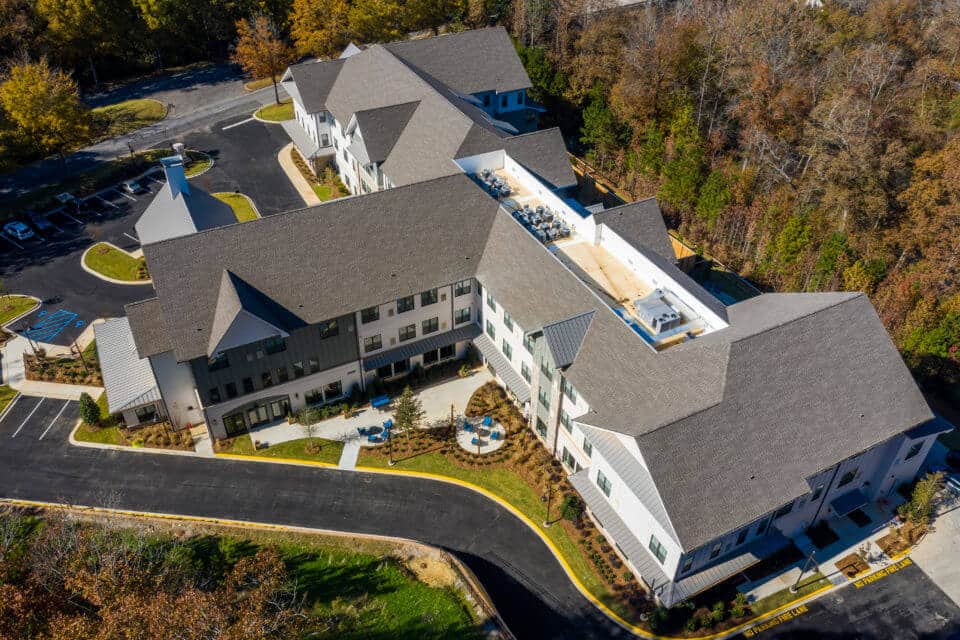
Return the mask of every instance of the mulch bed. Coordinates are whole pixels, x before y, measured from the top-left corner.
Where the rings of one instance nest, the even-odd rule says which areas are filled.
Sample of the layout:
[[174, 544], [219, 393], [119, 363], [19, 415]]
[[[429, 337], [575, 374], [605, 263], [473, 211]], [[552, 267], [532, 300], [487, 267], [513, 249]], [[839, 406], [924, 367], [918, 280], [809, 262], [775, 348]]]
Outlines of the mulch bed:
[[85, 359], [64, 357], [58, 358], [47, 357], [43, 354], [35, 355], [24, 352], [25, 377], [29, 380], [81, 385], [103, 386], [99, 363], [95, 357], [84, 356]]
[[855, 553], [851, 553], [834, 564], [846, 577], [851, 579], [864, 572], [869, 570], [869, 566], [860, 556]]
[[898, 528], [891, 527], [891, 531], [886, 535], [878, 539], [876, 543], [887, 556], [892, 557], [908, 549], [920, 539], [926, 529], [923, 525], [916, 525], [908, 522]]

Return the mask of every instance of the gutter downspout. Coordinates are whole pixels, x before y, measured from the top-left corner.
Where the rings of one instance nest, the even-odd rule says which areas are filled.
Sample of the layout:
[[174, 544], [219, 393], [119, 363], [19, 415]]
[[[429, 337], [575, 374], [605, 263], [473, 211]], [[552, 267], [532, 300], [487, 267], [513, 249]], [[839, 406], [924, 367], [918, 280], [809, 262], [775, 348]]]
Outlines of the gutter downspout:
[[837, 463], [830, 481], [826, 486], [823, 497], [810, 523], [811, 527], [815, 523], [829, 494], [843, 461]]

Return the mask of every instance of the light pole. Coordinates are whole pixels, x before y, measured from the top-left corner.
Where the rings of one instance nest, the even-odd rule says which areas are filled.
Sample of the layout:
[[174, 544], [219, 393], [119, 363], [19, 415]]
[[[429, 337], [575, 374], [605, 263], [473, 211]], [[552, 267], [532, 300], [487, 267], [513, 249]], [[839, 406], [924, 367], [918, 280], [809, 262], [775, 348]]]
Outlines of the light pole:
[[806, 571], [808, 567], [811, 563], [816, 564], [814, 560], [815, 551], [812, 551], [806, 559], [803, 565], [796, 581], [790, 588], [790, 593], [796, 593], [803, 575]]
[[545, 519], [543, 523], [543, 527], [550, 527], [552, 523], [551, 524], [550, 518], [550, 514], [552, 502], [552, 496], [554, 492], [554, 487], [552, 481], [548, 479], [547, 491], [546, 498], [546, 512]]

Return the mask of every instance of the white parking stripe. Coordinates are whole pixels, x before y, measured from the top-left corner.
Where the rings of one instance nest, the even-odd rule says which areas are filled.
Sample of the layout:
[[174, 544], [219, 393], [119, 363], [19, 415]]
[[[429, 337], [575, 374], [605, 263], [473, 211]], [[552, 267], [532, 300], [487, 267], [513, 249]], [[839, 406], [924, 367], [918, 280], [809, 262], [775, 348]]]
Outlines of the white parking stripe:
[[1, 413], [0, 411], [0, 416], [4, 417], [9, 414], [12, 410], [14, 406], [19, 400], [22, 396], [22, 394], [17, 394], [14, 398], [6, 408]]
[[39, 438], [41, 441], [54, 425], [59, 418], [67, 407], [71, 401], [67, 400], [64, 404], [44, 432], [40, 436]]
[[30, 419], [46, 398], [41, 398], [37, 404], [31, 411], [17, 429], [11, 436], [11, 438], [16, 437], [22, 429], [29, 421]]
[[251, 117], [246, 119], [230, 125], [223, 127], [222, 126], [222, 130], [227, 130], [255, 120], [255, 118]]
[[128, 233], [124, 232], [123, 235], [138, 243], [139, 244], [140, 242], [138, 238]]
[[105, 204], [111, 206], [115, 208], [119, 208], [119, 206], [101, 196], [97, 196], [97, 198], [103, 202]]
[[118, 193], [124, 197], [125, 197], [133, 201], [137, 201], [137, 199], [130, 195], [118, 189], [117, 192]]

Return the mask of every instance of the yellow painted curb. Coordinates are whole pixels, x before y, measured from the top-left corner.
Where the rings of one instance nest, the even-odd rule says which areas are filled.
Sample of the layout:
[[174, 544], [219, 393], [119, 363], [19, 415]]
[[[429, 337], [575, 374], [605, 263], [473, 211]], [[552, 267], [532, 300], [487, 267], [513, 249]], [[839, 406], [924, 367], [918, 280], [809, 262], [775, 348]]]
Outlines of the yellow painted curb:
[[248, 461], [253, 461], [271, 463], [332, 468], [336, 468], [339, 466], [333, 463], [292, 458], [271, 457], [241, 454], [219, 453], [214, 453], [215, 457], [235, 460]]

